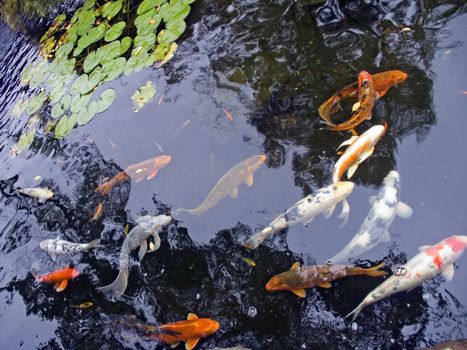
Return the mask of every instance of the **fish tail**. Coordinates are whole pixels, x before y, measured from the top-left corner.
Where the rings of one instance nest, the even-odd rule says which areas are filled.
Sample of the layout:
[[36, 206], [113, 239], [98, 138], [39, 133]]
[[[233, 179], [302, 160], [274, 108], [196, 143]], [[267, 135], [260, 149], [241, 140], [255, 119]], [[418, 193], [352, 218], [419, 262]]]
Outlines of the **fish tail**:
[[197, 215], [198, 216], [202, 214], [202, 211], [198, 208], [193, 209], [189, 209], [179, 208], [174, 213], [174, 214], [178, 214], [180, 212], [185, 212], [189, 213], [193, 215]]
[[99, 291], [105, 294], [111, 294], [112, 296], [119, 297], [125, 292], [127, 286], [128, 280], [128, 267], [124, 267], [124, 268], [121, 267], [119, 271], [118, 275], [114, 282], [106, 286], [101, 287], [97, 288]]
[[353, 322], [365, 306], [367, 306], [367, 303], [366, 305], [365, 301], [362, 301], [357, 307], [344, 317], [347, 318], [353, 315], [352, 320]]
[[87, 244], [87, 247], [88, 249], [93, 248], [99, 247], [103, 247], [106, 245], [100, 244], [101, 240], [102, 239], [96, 239], [92, 241]]
[[362, 269], [364, 270], [366, 275], [376, 277], [376, 276], [380, 276], [387, 275], [387, 272], [378, 270], [381, 268], [385, 265], [384, 262], [381, 262], [381, 263], [371, 268], [366, 269]]
[[242, 246], [250, 250], [256, 249], [268, 236], [273, 234], [275, 232], [271, 226], [267, 226], [267, 227], [262, 230], [262, 231], [255, 234], [242, 244]]

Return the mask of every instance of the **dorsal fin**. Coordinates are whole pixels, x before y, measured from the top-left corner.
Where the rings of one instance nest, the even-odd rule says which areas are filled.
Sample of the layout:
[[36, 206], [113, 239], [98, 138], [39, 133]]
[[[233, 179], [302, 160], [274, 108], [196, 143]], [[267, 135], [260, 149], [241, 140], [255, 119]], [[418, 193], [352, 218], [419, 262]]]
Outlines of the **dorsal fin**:
[[198, 319], [197, 315], [193, 313], [189, 313], [187, 317], [187, 320], [193, 320]]
[[296, 269], [300, 268], [300, 264], [301, 263], [297, 262], [293, 264], [290, 269], [291, 271], [298, 270]]

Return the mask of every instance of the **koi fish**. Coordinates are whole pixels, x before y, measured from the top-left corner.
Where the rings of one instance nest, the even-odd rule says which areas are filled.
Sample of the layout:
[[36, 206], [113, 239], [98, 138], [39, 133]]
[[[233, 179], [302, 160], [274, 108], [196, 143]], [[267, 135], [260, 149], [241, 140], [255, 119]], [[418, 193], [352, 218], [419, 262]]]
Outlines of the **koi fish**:
[[48, 199], [52, 198], [54, 194], [52, 191], [47, 188], [43, 188], [37, 187], [38, 188], [33, 188], [15, 189], [16, 192], [26, 195], [30, 197], [38, 199], [38, 203], [43, 203]]
[[130, 178], [134, 179], [136, 183], [140, 182], [146, 177], [147, 181], [153, 179], [157, 174], [159, 170], [163, 168], [171, 161], [171, 157], [166, 155], [155, 157], [145, 161], [128, 166], [125, 170], [121, 172], [116, 175], [110, 180], [102, 184], [96, 188], [95, 192], [100, 192], [104, 196], [115, 186], [120, 183], [125, 181]]
[[384, 134], [386, 130], [386, 126], [378, 125], [374, 125], [359, 136], [353, 136], [341, 144], [338, 149], [346, 145], [350, 145], [348, 147], [336, 163], [333, 169], [332, 179], [333, 183], [339, 182], [343, 174], [347, 171], [347, 178], [351, 178], [357, 169], [360, 163], [361, 163], [373, 154], [375, 146]]
[[410, 291], [423, 283], [423, 281], [431, 279], [440, 274], [448, 281], [452, 280], [454, 273], [454, 269], [453, 262], [460, 257], [467, 246], [467, 235], [454, 235], [445, 239], [433, 246], [423, 246], [419, 248], [420, 252], [405, 264], [398, 268], [405, 273], [391, 276], [367, 295], [361, 303], [351, 312], [346, 317], [353, 316], [353, 320], [357, 317], [363, 308], [396, 293], [404, 291]]
[[169, 345], [174, 348], [181, 342], [185, 342], [185, 349], [190, 350], [196, 346], [199, 340], [212, 334], [219, 330], [220, 326], [219, 322], [216, 321], [209, 318], [198, 318], [194, 313], [189, 313], [186, 320], [166, 324], [159, 326], [148, 324], [135, 319], [131, 319], [127, 320], [120, 316], [111, 315], [114, 322], [130, 327], [134, 328], [142, 337], [159, 341]]
[[358, 78], [358, 106], [353, 113], [349, 120], [346, 121], [337, 125], [333, 124], [327, 126], [327, 129], [337, 131], [342, 131], [353, 130], [357, 126], [367, 119], [371, 119], [373, 106], [378, 95], [376, 94], [372, 77], [369, 73], [365, 71], [360, 71]]
[[397, 194], [400, 190], [400, 176], [397, 171], [391, 170], [383, 181], [383, 186], [377, 196], [372, 196], [369, 201], [372, 206], [366, 218], [355, 235], [348, 244], [328, 261], [335, 263], [339, 263], [356, 257], [373, 248], [381, 242], [389, 242], [391, 239], [388, 229], [392, 223], [396, 215], [402, 218], [410, 218], [412, 214], [412, 209], [406, 204], [400, 201]]
[[86, 250], [98, 247], [104, 247], [100, 243], [100, 239], [94, 240], [88, 243], [76, 243], [68, 241], [61, 239], [59, 234], [58, 238], [44, 240], [39, 243], [40, 248], [48, 253], [54, 262], [57, 255], [74, 254]]
[[268, 237], [290, 226], [301, 222], [308, 226], [317, 215], [324, 213], [325, 218], [329, 218], [332, 214], [337, 204], [342, 201], [343, 206], [342, 211], [339, 217], [344, 219], [343, 224], [345, 224], [348, 219], [350, 208], [346, 198], [353, 190], [354, 186], [353, 182], [339, 182], [320, 189], [314, 194], [309, 195], [297, 202], [285, 212], [279, 216], [261, 231], [255, 234], [242, 245], [248, 249], [255, 249]]
[[418, 350], [463, 350], [467, 349], [467, 339], [463, 339], [459, 340], [451, 341], [435, 345], [435, 346], [427, 348], [421, 348]]
[[[358, 82], [351, 84], [332, 96], [319, 107], [319, 114], [321, 118], [329, 124], [333, 124], [331, 117], [333, 113], [340, 109], [340, 103], [342, 99], [352, 97], [358, 95]], [[372, 76], [375, 91], [380, 98], [384, 96], [390, 88], [407, 79], [408, 75], [404, 72], [399, 70], [393, 70], [374, 74]]]
[[68, 280], [73, 279], [79, 276], [80, 272], [73, 268], [65, 267], [65, 268], [43, 275], [35, 276], [35, 273], [33, 272], [34, 277], [37, 282], [42, 282], [52, 284], [54, 284], [54, 288], [56, 292], [60, 292], [64, 290], [67, 286]]
[[215, 204], [228, 195], [233, 198], [238, 197], [238, 188], [241, 183], [245, 183], [249, 187], [253, 185], [253, 173], [266, 161], [267, 157], [264, 155], [256, 155], [240, 162], [227, 171], [218, 181], [203, 202], [195, 209], [179, 209], [176, 211], [184, 211], [196, 215], [200, 215], [214, 206]]
[[324, 288], [331, 288], [331, 282], [344, 277], [357, 275], [380, 276], [386, 275], [388, 273], [378, 270], [385, 264], [383, 263], [371, 268], [362, 268], [354, 266], [338, 265], [320, 265], [304, 266], [300, 267], [300, 263], [296, 262], [292, 266], [290, 270], [277, 275], [273, 276], [266, 285], [266, 290], [271, 292], [278, 291], [284, 291], [288, 290], [300, 297], [305, 297], [306, 293], [305, 289], [317, 286]]
[[141, 217], [136, 221], [137, 225], [126, 236], [121, 248], [119, 262], [119, 272], [115, 281], [109, 285], [97, 288], [97, 289], [103, 293], [118, 297], [122, 295], [126, 289], [128, 280], [129, 270], [129, 253], [139, 247], [139, 261], [141, 261], [148, 250], [147, 239], [152, 235], [155, 241], [153, 249], [149, 250], [149, 252], [154, 252], [160, 247], [161, 241], [158, 233], [166, 226], [168, 225], [172, 218], [168, 215], [151, 216], [147, 215]]
[[97, 207], [92, 218], [91, 217], [91, 221], [95, 221], [102, 215], [103, 209], [103, 203], [101, 202], [99, 202]]

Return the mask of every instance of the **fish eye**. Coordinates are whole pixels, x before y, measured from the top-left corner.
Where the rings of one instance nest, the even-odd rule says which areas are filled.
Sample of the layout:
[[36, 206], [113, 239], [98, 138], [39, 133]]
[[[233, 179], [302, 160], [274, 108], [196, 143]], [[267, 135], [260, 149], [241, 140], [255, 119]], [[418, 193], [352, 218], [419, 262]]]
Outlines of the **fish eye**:
[[363, 82], [363, 87], [368, 87], [369, 83], [369, 81], [365, 80]]

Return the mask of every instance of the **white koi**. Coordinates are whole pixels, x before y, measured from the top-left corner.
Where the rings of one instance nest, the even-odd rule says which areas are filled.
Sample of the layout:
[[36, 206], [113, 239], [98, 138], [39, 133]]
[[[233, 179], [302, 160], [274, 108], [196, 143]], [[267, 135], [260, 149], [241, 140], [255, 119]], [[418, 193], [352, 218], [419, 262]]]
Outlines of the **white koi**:
[[64, 240], [59, 237], [55, 239], [49, 239], [41, 241], [39, 245], [41, 249], [46, 251], [53, 260], [55, 260], [57, 255], [74, 254], [86, 250], [98, 247], [104, 247], [100, 243], [100, 239], [94, 240], [88, 243], [76, 243]]
[[54, 194], [52, 191], [47, 188], [43, 188], [37, 187], [38, 188], [33, 188], [15, 189], [16, 192], [35, 198], [41, 203], [45, 202], [46, 200], [52, 198]]

